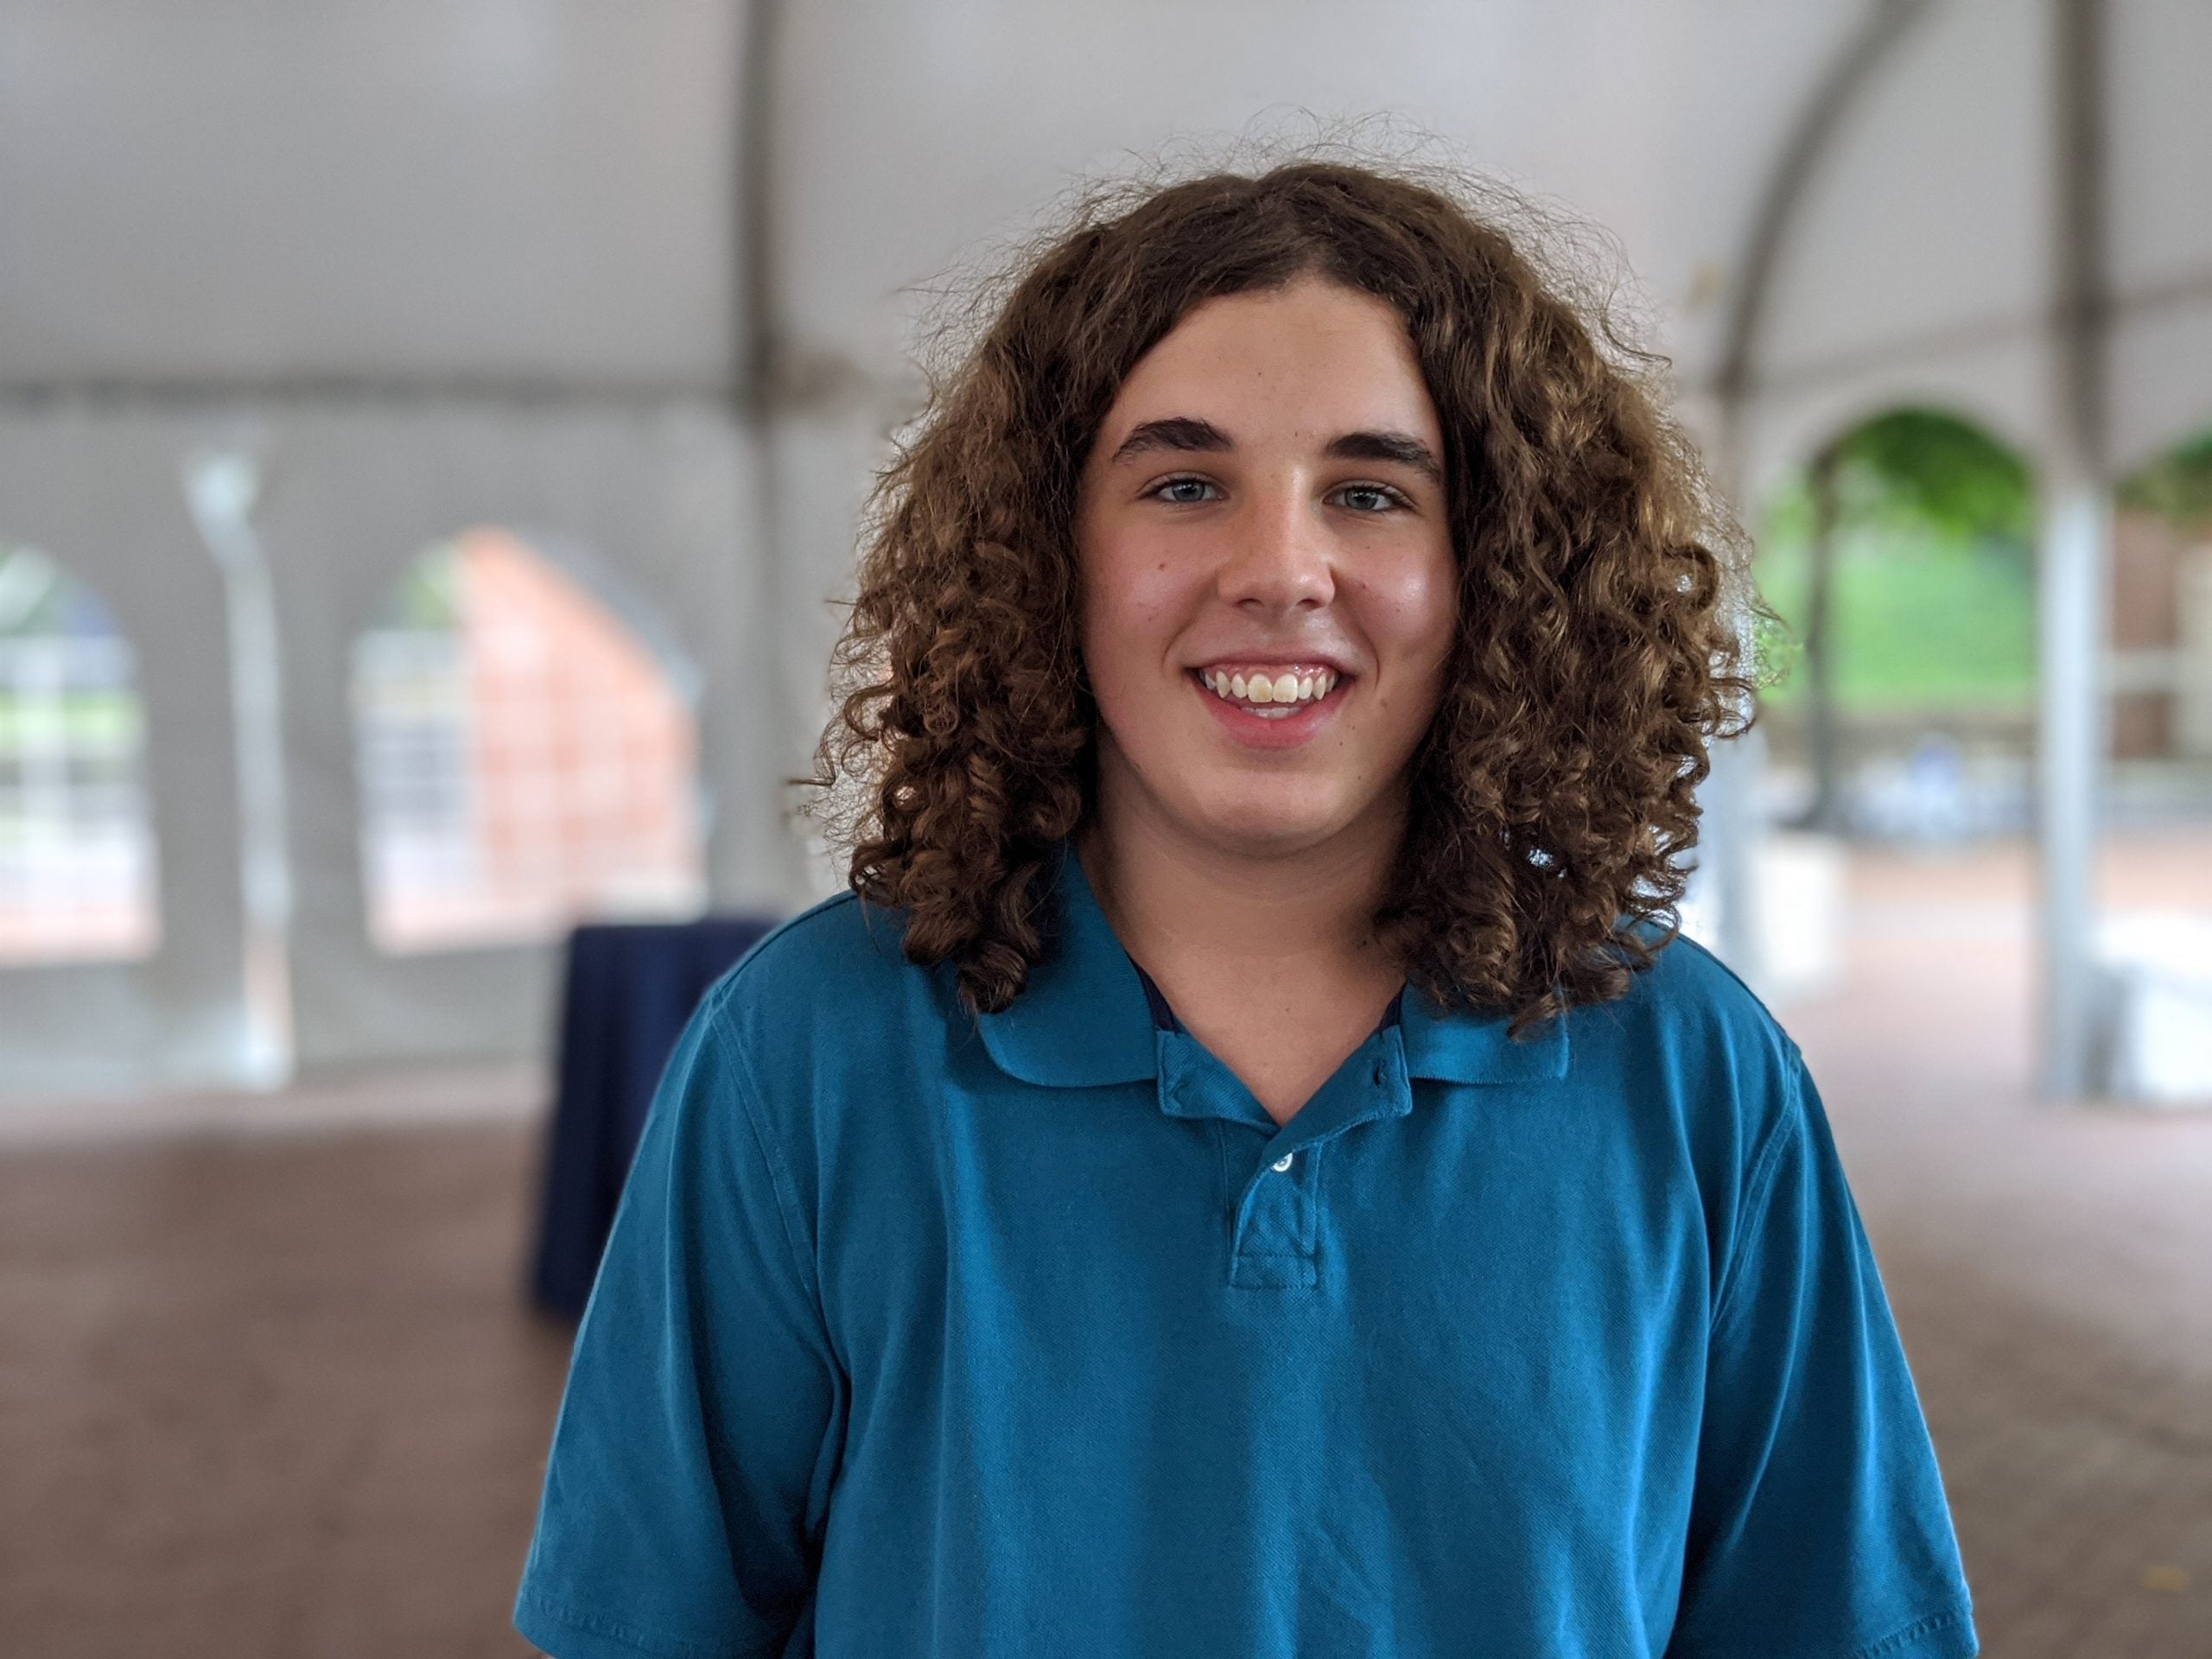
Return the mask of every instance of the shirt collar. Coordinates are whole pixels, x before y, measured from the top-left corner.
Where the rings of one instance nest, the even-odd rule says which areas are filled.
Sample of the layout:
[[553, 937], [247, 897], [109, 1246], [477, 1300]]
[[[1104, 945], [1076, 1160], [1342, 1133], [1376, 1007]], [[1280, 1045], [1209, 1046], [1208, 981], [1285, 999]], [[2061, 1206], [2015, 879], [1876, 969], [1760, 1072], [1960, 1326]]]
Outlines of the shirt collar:
[[1025, 1083], [1062, 1087], [1102, 1086], [1153, 1079], [1157, 1074], [1154, 1028], [1142, 981], [1095, 899], [1071, 842], [1059, 843], [1052, 904], [1058, 912], [1046, 956], [1032, 969], [1027, 986], [1005, 1010], [982, 1015], [979, 1022], [985, 1047], [1000, 1068]]
[[[1001, 1070], [1027, 1084], [1061, 1087], [1104, 1086], [1156, 1079], [1158, 1073], [1157, 1024], [1152, 995], [1097, 903], [1071, 842], [1062, 842], [1057, 852], [1053, 896], [1057, 926], [1045, 957], [1033, 968], [1026, 988], [1006, 1009], [981, 1016], [979, 1023], [985, 1048]], [[1548, 1019], [1526, 1042], [1507, 1039], [1508, 1017], [1442, 1008], [1410, 985], [1401, 994], [1399, 1020], [1408, 1077], [1468, 1084], [1540, 1083], [1563, 1078], [1569, 1067], [1566, 1017]]]
[[1569, 1057], [1567, 1016], [1562, 1014], [1547, 1020], [1524, 1041], [1509, 1039], [1510, 1016], [1444, 1009], [1410, 985], [1402, 995], [1402, 1027], [1408, 1077], [1467, 1084], [1536, 1084], [1560, 1080], [1567, 1075]]

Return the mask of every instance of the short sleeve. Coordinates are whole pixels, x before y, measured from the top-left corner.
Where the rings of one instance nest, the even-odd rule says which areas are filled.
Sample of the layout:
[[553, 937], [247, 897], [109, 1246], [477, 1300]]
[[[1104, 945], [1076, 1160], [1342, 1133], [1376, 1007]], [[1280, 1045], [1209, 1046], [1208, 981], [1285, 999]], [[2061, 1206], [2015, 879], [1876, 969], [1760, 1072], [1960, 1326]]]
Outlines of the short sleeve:
[[555, 1659], [744, 1659], [781, 1653], [811, 1596], [845, 1389], [820, 1309], [799, 1204], [775, 1144], [764, 1134], [747, 1071], [710, 995], [683, 1033], [653, 1102], [577, 1338], [546, 1471], [538, 1520], [514, 1610], [516, 1628]]
[[1684, 1580], [1669, 1659], [1967, 1659], [1978, 1650], [1968, 1595], [1935, 1455], [1888, 1303], [1816, 1090], [1793, 1050], [1784, 1110], [1747, 1176], [1744, 1217], [1715, 1303]]

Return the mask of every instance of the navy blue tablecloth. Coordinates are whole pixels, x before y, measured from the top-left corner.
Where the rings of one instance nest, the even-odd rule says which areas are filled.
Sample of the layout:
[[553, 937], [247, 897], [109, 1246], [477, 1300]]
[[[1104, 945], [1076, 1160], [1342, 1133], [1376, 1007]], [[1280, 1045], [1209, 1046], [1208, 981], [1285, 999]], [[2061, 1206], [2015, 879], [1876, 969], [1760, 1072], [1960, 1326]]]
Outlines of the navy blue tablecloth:
[[672, 925], [593, 925], [578, 927], [569, 939], [559, 1027], [556, 1100], [548, 1133], [540, 1224], [530, 1291], [539, 1306], [570, 1318], [582, 1315], [658, 1077], [687, 1020], [706, 989], [774, 925], [760, 917], [724, 917]]

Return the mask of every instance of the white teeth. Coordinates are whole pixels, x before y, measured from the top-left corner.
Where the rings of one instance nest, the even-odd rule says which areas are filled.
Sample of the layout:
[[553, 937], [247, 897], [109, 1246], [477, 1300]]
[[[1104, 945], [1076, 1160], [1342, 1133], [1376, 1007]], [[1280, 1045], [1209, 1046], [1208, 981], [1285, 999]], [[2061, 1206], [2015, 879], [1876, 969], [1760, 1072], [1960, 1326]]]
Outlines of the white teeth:
[[[1202, 671], [1201, 681], [1219, 697], [1254, 705], [1279, 705], [1264, 710], [1270, 719], [1290, 712], [1288, 706], [1316, 701], [1331, 694], [1338, 677], [1332, 671], [1270, 676], [1263, 673], [1249, 676], [1227, 671]], [[1262, 708], [1252, 708], [1249, 712], [1262, 713]]]

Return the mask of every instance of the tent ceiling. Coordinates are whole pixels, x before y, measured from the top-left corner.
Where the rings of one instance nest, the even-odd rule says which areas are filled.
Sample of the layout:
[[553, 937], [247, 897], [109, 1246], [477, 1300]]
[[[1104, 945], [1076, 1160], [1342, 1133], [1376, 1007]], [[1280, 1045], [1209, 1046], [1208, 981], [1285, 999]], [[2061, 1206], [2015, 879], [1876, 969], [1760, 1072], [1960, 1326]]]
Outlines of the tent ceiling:
[[[2055, 302], [2051, 25], [2047, 8], [2005, 0], [1938, 0], [1873, 81], [1810, 182], [1776, 275], [1776, 291], [1755, 376], [1750, 476], [1755, 481], [1863, 416], [1905, 401], [1949, 405], [2032, 454], [2045, 448], [2050, 400], [2049, 333]], [[2212, 423], [2212, 107], [2192, 84], [2212, 57], [2212, 11], [2161, 0], [2108, 0], [2107, 276], [2114, 316], [2107, 394], [2114, 461], [2124, 468]]]
[[[579, 0], [410, 0], [304, 7], [278, 0], [10, 0], [0, 29], [0, 385], [540, 385], [582, 390], [705, 391], [728, 387], [734, 359], [741, 5], [692, 0], [608, 8]], [[1764, 183], [1810, 91], [1871, 8], [1674, 0], [1374, 4], [1348, 14], [1338, 0], [1126, 0], [1111, 7], [1046, 8], [1005, 0], [783, 0], [773, 143], [772, 322], [785, 344], [874, 377], [896, 368], [925, 285], [1023, 226], [1075, 179], [1175, 143], [1386, 110], [1501, 176], [1564, 201], [1617, 233], [1690, 386], [1713, 371], [1723, 308]], [[1813, 178], [1783, 252], [1758, 361], [1764, 420], [1785, 450], [1853, 404], [1923, 393], [1964, 403], [2031, 445], [2049, 257], [2046, 7], [2005, 0], [1940, 0], [1874, 78]], [[2195, 84], [2212, 52], [2212, 10], [2170, 0], [2112, 0], [2112, 271], [2124, 302], [2113, 399], [2124, 448], [2211, 419], [2212, 322], [2212, 108]]]
[[2212, 99], [2207, 96], [2206, 68], [2212, 64], [2212, 7], [2183, 0], [2124, 0], [2113, 9], [2112, 55], [2124, 79], [2110, 102], [2112, 173], [2118, 181], [2111, 208], [2113, 281], [2120, 313], [2113, 341], [2110, 424], [2114, 461], [2124, 469], [2149, 459], [2179, 440], [2212, 426]]
[[[278, 0], [10, 0], [0, 24], [0, 378], [21, 382], [517, 378], [690, 386], [716, 382], [730, 363], [741, 7], [689, 0], [612, 8], [575, 0], [410, 0], [304, 7]], [[1440, 134], [1481, 166], [1566, 200], [1618, 233], [1637, 270], [1692, 344], [1706, 316], [1679, 315], [1702, 268], [1726, 267], [1775, 138], [1857, 9], [1612, 0], [1576, 6], [1377, 3], [1353, 16], [1332, 0], [1043, 8], [1002, 0], [785, 3], [776, 143], [777, 282], [786, 340], [874, 371], [897, 363], [913, 284], [1014, 226], [1085, 169], [1116, 168], [1177, 134], [1220, 135], [1307, 108], [1325, 117], [1386, 111]]]
[[726, 378], [733, 343], [728, 291], [739, 8], [709, 0], [607, 6], [589, 0], [386, 0], [344, 4], [276, 0], [10, 0], [0, 7], [0, 375], [10, 381], [534, 381], [711, 385]]
[[2113, 197], [2111, 254], [2113, 282], [2123, 299], [2181, 286], [2194, 289], [2201, 303], [2212, 288], [2212, 97], [2208, 97], [2207, 69], [2212, 63], [2212, 7], [2183, 0], [2120, 0], [2112, 6], [2111, 56], [2120, 80], [2109, 102], [2111, 168], [2118, 185]]
[[776, 196], [784, 231], [778, 274], [787, 329], [802, 347], [892, 357], [912, 307], [894, 298], [900, 289], [955, 266], [979, 244], [1017, 232], [1082, 175], [1117, 171], [1183, 137], [1205, 143], [1243, 131], [1308, 132], [1300, 111], [1327, 120], [1388, 111], [1411, 131], [1426, 128], [1484, 170], [1564, 201], [1615, 232], [1649, 295], [1668, 309], [1673, 344], [1691, 366], [1716, 321], [1717, 306], [1689, 307], [1702, 267], [1724, 272], [1739, 245], [1770, 153], [1859, 8], [1692, 3], [1690, 0], [1591, 0], [1586, 4], [1374, 4], [1350, 12], [1337, 0], [1139, 0], [1110, 7], [1043, 8], [1007, 0], [957, 0], [930, 5], [864, 0], [790, 9]]
[[1873, 76], [1810, 180], [1795, 231], [1777, 265], [1775, 293], [1754, 385], [1820, 380], [1882, 359], [1923, 359], [1931, 353], [1982, 345], [1994, 332], [2037, 336], [2049, 300], [2051, 238], [2040, 160], [2050, 149], [2047, 104], [2030, 94], [2049, 84], [2044, 17], [2015, 0], [1954, 0], [1934, 7]]

